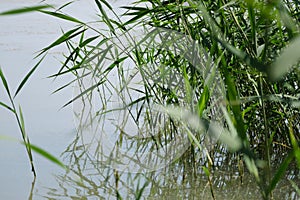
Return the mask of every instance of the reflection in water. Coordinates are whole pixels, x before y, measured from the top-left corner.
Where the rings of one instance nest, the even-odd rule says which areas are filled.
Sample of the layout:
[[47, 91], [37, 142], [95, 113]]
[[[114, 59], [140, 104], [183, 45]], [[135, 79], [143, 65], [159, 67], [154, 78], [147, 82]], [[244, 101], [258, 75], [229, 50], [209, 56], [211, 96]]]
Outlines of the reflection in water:
[[[184, 96], [187, 92], [180, 74], [176, 76], [175, 70], [171, 71], [160, 65], [160, 71], [154, 66], [153, 72], [151, 66], [144, 71], [124, 66], [121, 71], [119, 66], [115, 68], [107, 68], [108, 64], [99, 67], [97, 58], [107, 49], [103, 49], [91, 56], [90, 63], [86, 63], [86, 71], [78, 77], [87, 77], [80, 79], [75, 87], [75, 97], [79, 95], [79, 103], [74, 105], [75, 116], [78, 126], [76, 137], [63, 154], [64, 158], [69, 166], [69, 170], [65, 175], [57, 176], [58, 188], [48, 188], [47, 199], [61, 199], [69, 197], [75, 199], [191, 199], [245, 199], [257, 199], [260, 195], [260, 191], [253, 177], [249, 175], [245, 169], [241, 157], [228, 152], [226, 147], [214, 142], [210, 143], [209, 152], [190, 144], [184, 126], [158, 110], [154, 109], [157, 99], [163, 99], [174, 104], [184, 102]], [[287, 188], [286, 184], [290, 186], [289, 179], [299, 184], [298, 176], [290, 176], [280, 182], [274, 193], [274, 198], [285, 199], [297, 199], [298, 197], [292, 187]], [[170, 82], [173, 88], [167, 92], [177, 91], [176, 98], [164, 99], [164, 96], [152, 99], [152, 95], [163, 94], [169, 87], [162, 88]], [[87, 72], [92, 62], [96, 63], [99, 74], [93, 72], [91, 78]], [[146, 77], [150, 77], [149, 85], [145, 86], [140, 77], [142, 73], [147, 73]], [[204, 143], [200, 133], [207, 130], [195, 130], [198, 140]], [[299, 174], [296, 167], [290, 169], [289, 174]], [[88, 89], [96, 85], [97, 89], [92, 92]], [[211, 112], [217, 116], [217, 111], [212, 108]], [[105, 80], [105, 83], [98, 84], [100, 80]], [[167, 97], [172, 97], [170, 92]], [[183, 47], [189, 48], [188, 44]], [[158, 72], [163, 72], [163, 76]], [[148, 88], [152, 89], [149, 93]], [[115, 59], [105, 58], [109, 60]], [[108, 69], [110, 73], [106, 73]]]
[[[182, 157], [182, 158], [171, 165], [155, 172], [141, 173], [128, 173], [120, 171], [101, 165], [94, 160], [84, 148], [81, 142], [79, 133], [72, 143], [71, 143], [63, 154], [64, 158], [68, 163], [70, 170], [63, 175], [57, 176], [58, 187], [49, 188], [45, 198], [50, 199], [139, 199], [212, 199], [208, 178], [203, 171], [198, 163], [195, 166], [188, 151]], [[247, 196], [247, 199], [258, 199], [260, 195], [260, 191], [256, 184], [254, 179], [246, 171], [243, 175], [243, 181], [241, 181], [235, 160], [227, 161], [222, 162], [222, 166], [215, 166], [211, 176], [214, 193], [216, 199], [243, 199]], [[292, 180], [296, 183], [300, 183], [298, 175], [294, 175], [281, 181], [274, 192], [274, 199], [299, 199], [288, 180]], [[296, 167], [289, 169], [289, 174], [300, 174]]]
[[[146, 104], [137, 104], [124, 107], [125, 98], [113, 117], [111, 112], [103, 112], [98, 116], [99, 110], [95, 108], [92, 96], [87, 96], [83, 104], [79, 103], [75, 109], [78, 126], [76, 137], [63, 153], [63, 157], [69, 167], [68, 171], [64, 174], [56, 177], [58, 186], [49, 188], [44, 196], [48, 199], [170, 199], [214, 199], [239, 199], [258, 199], [260, 195], [260, 190], [254, 179], [245, 169], [241, 158], [228, 152], [225, 147], [217, 143], [210, 148], [209, 155], [213, 162], [212, 167], [202, 151], [195, 149], [194, 145], [187, 144], [184, 152], [170, 163], [154, 170], [135, 170], [133, 163], [138, 163], [139, 169], [150, 163], [144, 162], [147, 158], [152, 162], [153, 156], [160, 146], [165, 144], [164, 139], [168, 133], [178, 133], [172, 137], [179, 137], [182, 130], [180, 124], [172, 127], [172, 123], [177, 123], [159, 112], [152, 113], [149, 121], [142, 118], [141, 122], [153, 122], [153, 118], [163, 120], [152, 128], [154, 137], [137, 137], [147, 129], [147, 123], [143, 123], [143, 129], [134, 128], [126, 129], [126, 123], [130, 117], [136, 119], [137, 112], [133, 112], [134, 109], [142, 107]], [[300, 183], [298, 176], [299, 172], [296, 166], [291, 166], [289, 173], [278, 185], [274, 193], [274, 199], [299, 199], [289, 180]], [[128, 151], [122, 152], [126, 159], [121, 159], [114, 153], [124, 149], [124, 144]], [[131, 116], [119, 114], [125, 110], [132, 114]], [[206, 174], [203, 165], [210, 170], [210, 175]], [[143, 162], [136, 160], [138, 156], [144, 158]], [[121, 134], [119, 130], [127, 130]], [[125, 120], [117, 121], [118, 117]], [[149, 152], [149, 146], [154, 148]], [[106, 105], [106, 109], [113, 109]], [[119, 137], [112, 137], [119, 133]], [[115, 102], [112, 97], [111, 103]], [[100, 86], [99, 90], [104, 91]], [[158, 134], [160, 131], [165, 134]], [[92, 120], [97, 120], [95, 124]], [[134, 130], [138, 134], [133, 134]], [[127, 163], [128, 168], [124, 167]], [[147, 112], [146, 108], [143, 112]]]

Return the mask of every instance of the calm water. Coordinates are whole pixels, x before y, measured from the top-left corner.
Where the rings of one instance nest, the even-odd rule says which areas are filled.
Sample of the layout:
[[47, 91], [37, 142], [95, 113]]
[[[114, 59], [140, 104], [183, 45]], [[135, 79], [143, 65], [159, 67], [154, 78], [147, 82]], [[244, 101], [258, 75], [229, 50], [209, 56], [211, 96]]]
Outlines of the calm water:
[[[26, 128], [32, 143], [41, 147], [58, 157], [74, 136], [74, 126], [71, 106], [61, 110], [60, 109], [62, 105], [72, 98], [72, 89], [66, 90], [58, 94], [51, 94], [56, 88], [72, 78], [67, 76], [54, 82], [46, 77], [54, 73], [58, 70], [59, 64], [58, 60], [61, 59], [61, 53], [65, 50], [62, 48], [56, 48], [48, 57], [28, 83], [16, 101], [21, 104], [25, 116]], [[9, 83], [11, 90], [14, 91], [24, 76], [34, 65], [37, 61], [33, 59], [35, 53], [56, 39], [61, 34], [60, 27], [68, 28], [72, 26], [61, 21], [38, 13], [14, 16], [4, 17], [0, 17], [0, 65], [4, 72]], [[32, 176], [25, 152], [25, 148], [17, 143], [0, 140], [0, 158], [1, 162], [0, 173], [0, 199], [28, 199], [31, 189]], [[52, 186], [57, 184], [54, 176], [64, 172], [60, 168], [40, 157], [36, 154], [34, 157], [38, 174], [34, 191], [34, 199], [41, 199], [46, 187]], [[16, 126], [16, 122], [12, 115], [2, 108], [0, 110], [0, 135], [4, 135], [16, 138], [21, 140], [21, 136]], [[80, 1], [74, 4], [73, 9], [78, 11], [75, 16], [87, 19], [92, 16], [87, 13], [94, 13], [93, 1]], [[8, 0], [0, 2], [0, 11], [3, 11], [24, 6], [29, 6], [38, 4], [39, 0]], [[0, 91], [0, 100], [8, 103], [6, 95], [1, 84]], [[57, 1], [46, 1], [51, 4], [62, 5], [64, 1]]]
[[[50, 162], [36, 155], [34, 156], [37, 172], [37, 181], [32, 185], [33, 179], [24, 147], [17, 143], [0, 140], [0, 199], [116, 199], [118, 193], [125, 199], [134, 199], [138, 193], [142, 191], [144, 197], [150, 199], [211, 199], [210, 190], [206, 176], [201, 173], [201, 166], [197, 167], [198, 171], [194, 174], [187, 159], [182, 165], [174, 165], [170, 168], [162, 169], [152, 173], [136, 174], [122, 173], [105, 167], [93, 157], [86, 153], [80, 140], [81, 134], [77, 132], [73, 119], [72, 105], [60, 110], [61, 106], [72, 98], [73, 92], [72, 87], [57, 94], [51, 94], [55, 89], [73, 79], [69, 75], [54, 81], [45, 77], [57, 72], [60, 66], [61, 53], [65, 52], [65, 48], [55, 48], [49, 55], [35, 74], [28, 83], [16, 100], [22, 106], [26, 124], [26, 128], [32, 143], [41, 147], [63, 160], [73, 170], [66, 172]], [[61, 33], [61, 27], [65, 29], [72, 27], [72, 25], [57, 19], [36, 13], [14, 16], [0, 17], [0, 65], [4, 72], [9, 83], [11, 90], [14, 91], [24, 76], [37, 61], [32, 59], [35, 53], [55, 40]], [[236, 170], [220, 169], [216, 170], [213, 182], [216, 199], [259, 199], [259, 191], [252, 178], [245, 174], [242, 183]], [[65, 11], [70, 12], [76, 17], [85, 21], [95, 20], [96, 7], [93, 0], [81, 0], [76, 2]], [[12, 115], [0, 107], [0, 134], [21, 139], [15, 120]], [[297, 199], [289, 181], [283, 180], [279, 185], [275, 199]], [[7, 0], [0, 3], [0, 12], [18, 7], [35, 5], [40, 1], [26, 0]], [[0, 101], [9, 102], [1, 85], [0, 90]], [[62, 5], [64, 1], [54, 0], [56, 1], [45, 1], [51, 4]], [[299, 172], [295, 171], [289, 178], [296, 180]], [[114, 1], [116, 7], [120, 4], [124, 5], [127, 1]], [[236, 164], [231, 164], [228, 168], [236, 169]]]

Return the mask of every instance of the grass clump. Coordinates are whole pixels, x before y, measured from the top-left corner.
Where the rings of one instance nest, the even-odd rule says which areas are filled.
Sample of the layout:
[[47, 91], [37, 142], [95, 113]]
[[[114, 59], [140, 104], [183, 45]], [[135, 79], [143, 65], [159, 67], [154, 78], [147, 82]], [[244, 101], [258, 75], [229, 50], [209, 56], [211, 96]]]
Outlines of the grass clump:
[[[106, 26], [106, 30], [100, 30], [94, 27], [95, 22], [85, 23], [59, 11], [54, 12], [38, 10], [43, 13], [77, 23], [77, 27], [65, 33], [53, 43], [42, 50], [40, 56], [57, 45], [66, 44], [69, 52], [58, 73], [51, 77], [58, 77], [67, 73], [72, 73], [76, 76], [73, 81], [59, 88], [57, 92], [78, 81], [82, 90], [64, 106], [86, 98], [90, 103], [96, 94], [101, 105], [93, 117], [101, 117], [114, 110], [108, 106], [114, 94], [116, 94], [134, 120], [134, 125], [149, 124], [142, 127], [149, 131], [155, 128], [157, 120], [162, 116], [168, 116], [158, 134], [148, 136], [153, 143], [150, 149], [167, 144], [174, 138], [178, 137], [177, 133], [184, 133], [191, 141], [185, 158], [192, 161], [195, 170], [204, 169], [210, 180], [214, 168], [226, 165], [227, 158], [234, 160], [239, 167], [244, 163], [249, 171], [255, 178], [264, 199], [270, 199], [275, 187], [286, 172], [290, 163], [295, 159], [300, 167], [300, 153], [298, 141], [300, 137], [299, 122], [299, 56], [296, 52], [299, 47], [299, 8], [298, 1], [228, 1], [224, 0], [212, 1], [173, 0], [167, 1], [153, 0], [136, 2], [132, 5], [123, 7], [125, 20], [114, 12], [113, 8], [104, 0], [94, 0], [99, 12], [99, 23]], [[160, 104], [163, 114], [156, 118], [149, 114], [154, 112], [154, 105]], [[219, 143], [212, 142], [205, 146], [204, 134], [209, 134], [209, 140], [218, 139]], [[124, 138], [137, 139], [124, 134], [119, 137], [118, 144], [124, 144]], [[90, 80], [88, 87], [83, 87], [80, 81], [86, 77]], [[140, 88], [132, 86], [136, 78]], [[142, 143], [142, 150], [146, 149], [147, 143]], [[134, 68], [127, 64], [134, 64]], [[136, 111], [131, 111], [134, 106]], [[205, 152], [204, 157], [200, 152]]]

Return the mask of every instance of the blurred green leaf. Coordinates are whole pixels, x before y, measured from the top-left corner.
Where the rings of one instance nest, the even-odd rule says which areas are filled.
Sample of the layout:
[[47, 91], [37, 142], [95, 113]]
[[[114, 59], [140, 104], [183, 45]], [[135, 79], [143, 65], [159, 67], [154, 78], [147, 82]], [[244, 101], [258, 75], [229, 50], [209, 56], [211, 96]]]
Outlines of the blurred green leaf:
[[283, 175], [285, 174], [288, 167], [291, 161], [293, 160], [294, 156], [294, 151], [290, 151], [288, 155], [285, 159], [281, 164], [275, 174], [267, 190], [268, 194], [269, 193], [274, 190], [277, 184], [280, 180]]
[[21, 106], [19, 106], [19, 110], [20, 122], [21, 128], [20, 126], [23, 137], [24, 141], [26, 140], [25, 129], [25, 124], [23, 115], [22, 111]]
[[[67, 168], [60, 160], [46, 151], [39, 147], [32, 144], [30, 144], [30, 148], [35, 152], [39, 154], [50, 161], [56, 164], [65, 169]], [[26, 145], [23, 141], [22, 144]]]
[[300, 52], [299, 54], [300, 44], [300, 37], [298, 37], [293, 40], [290, 43], [287, 48], [286, 47], [271, 66], [269, 69], [268, 73], [271, 80], [276, 81], [283, 77], [293, 66], [299, 62], [300, 58]]
[[249, 157], [248, 155], [244, 155], [244, 159], [246, 166], [250, 173], [254, 175], [255, 179], [259, 182], [260, 178], [258, 173], [258, 169], [255, 163], [255, 160], [254, 159]]
[[202, 168], [204, 172], [207, 177], [210, 177], [210, 172], [207, 167], [203, 166]]
[[298, 185], [297, 187], [297, 185], [294, 181], [290, 180], [289, 180], [292, 185], [292, 186], [296, 191], [298, 195], [299, 197], [300, 195], [300, 190]]
[[207, 86], [204, 86], [204, 89], [202, 93], [201, 94], [200, 98], [198, 102], [198, 111], [199, 117], [202, 117], [203, 116], [203, 112], [204, 110], [207, 106], [207, 105], [209, 98], [209, 90]]
[[18, 9], [11, 10], [3, 12], [0, 13], [0, 15], [11, 15], [20, 14], [36, 11], [41, 11], [42, 9], [49, 8], [53, 8], [53, 6], [47, 5], [43, 5], [45, 6], [40, 6], [26, 7]]

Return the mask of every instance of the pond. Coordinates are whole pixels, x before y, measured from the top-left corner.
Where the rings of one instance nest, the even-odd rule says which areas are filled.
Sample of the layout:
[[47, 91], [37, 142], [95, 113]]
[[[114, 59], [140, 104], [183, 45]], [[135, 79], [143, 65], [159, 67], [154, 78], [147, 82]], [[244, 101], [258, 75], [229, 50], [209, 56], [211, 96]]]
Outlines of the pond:
[[[214, 162], [213, 175], [208, 177], [201, 164], [206, 165], [205, 161], [201, 162], [201, 155], [190, 156], [189, 142], [186, 135], [174, 135], [181, 139], [174, 143], [168, 143], [167, 153], [163, 152], [156, 154], [136, 154], [121, 148], [120, 152], [114, 148], [128, 146], [134, 150], [139, 147], [140, 141], [130, 143], [138, 136], [130, 133], [148, 134], [146, 138], [153, 136], [143, 130], [160, 131], [159, 125], [165, 130], [163, 120], [154, 127], [149, 126], [135, 127], [134, 123], [127, 121], [128, 116], [134, 111], [105, 114], [106, 118], [101, 118], [101, 131], [107, 131], [108, 135], [104, 134], [103, 138], [95, 137], [99, 127], [77, 128], [82, 122], [76, 118], [76, 113], [84, 110], [81, 114], [88, 119], [89, 115], [85, 110], [93, 109], [80, 103], [61, 108], [76, 95], [76, 85], [54, 94], [51, 93], [74, 78], [70, 74], [55, 80], [47, 77], [57, 72], [61, 66], [60, 61], [64, 59], [62, 53], [68, 50], [63, 47], [58, 47], [51, 51], [19, 95], [16, 100], [22, 107], [27, 131], [32, 143], [46, 150], [60, 159], [70, 168], [66, 171], [38, 155], [34, 154], [34, 160], [37, 172], [37, 180], [33, 180], [24, 146], [14, 141], [6, 140], [0, 140], [0, 159], [1, 163], [0, 172], [0, 199], [155, 199], [213, 199], [211, 191], [216, 199], [260, 199], [260, 191], [254, 179], [240, 163], [239, 159], [222, 156], [223, 151], [214, 153]], [[37, 61], [33, 59], [37, 52], [47, 46], [61, 35], [61, 29], [66, 30], [74, 26], [70, 23], [38, 13], [30, 13], [21, 15], [0, 17], [0, 65], [9, 83], [10, 88], [14, 91], [25, 75]], [[293, 180], [299, 186], [299, 172], [296, 166], [292, 166], [288, 174], [279, 183], [274, 193], [274, 199], [299, 199], [289, 180]], [[91, 0], [76, 1], [64, 11], [84, 21], [97, 20], [95, 2]], [[4, 109], [0, 109], [0, 134], [14, 138], [21, 139], [14, 117]], [[5, 0], [1, 2], [0, 12], [20, 7], [37, 5], [40, 1], [28, 0]], [[120, 143], [119, 135], [111, 134], [121, 130], [128, 140]], [[4, 89], [0, 86], [0, 101], [8, 102]], [[111, 3], [116, 7], [129, 4], [129, 1], [115, 1]], [[126, 98], [113, 97], [110, 106], [117, 104]], [[69, 1], [48, 0], [49, 4], [61, 5]], [[147, 145], [142, 141], [143, 148], [151, 153], [154, 144]], [[115, 155], [113, 160], [110, 156], [112, 152], [121, 155]], [[99, 152], [99, 143], [104, 149]], [[133, 94], [134, 98], [140, 98], [137, 94]]]

